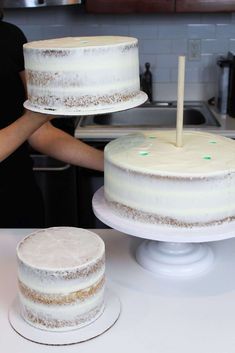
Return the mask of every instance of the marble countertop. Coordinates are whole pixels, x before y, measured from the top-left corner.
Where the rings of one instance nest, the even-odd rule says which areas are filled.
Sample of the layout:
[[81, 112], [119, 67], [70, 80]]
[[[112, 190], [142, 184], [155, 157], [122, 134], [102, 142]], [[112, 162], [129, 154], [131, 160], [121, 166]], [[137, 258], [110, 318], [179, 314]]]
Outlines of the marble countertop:
[[15, 249], [18, 241], [31, 232], [31, 229], [0, 229], [0, 342], [1, 352], [8, 353], [22, 352], [27, 353], [92, 353], [117, 353], [124, 352], [147, 353], [211, 353], [234, 353], [235, 341], [234, 329], [235, 325], [235, 238], [209, 243], [215, 255], [215, 261], [209, 272], [192, 279], [169, 279], [155, 275], [144, 269], [136, 262], [135, 251], [142, 239], [130, 236], [111, 229], [105, 229], [93, 230], [104, 239], [106, 247], [106, 265], [107, 285], [119, 296], [121, 303], [121, 314], [114, 326], [100, 336], [85, 342], [68, 346], [46, 346], [29, 341], [22, 337], [13, 330], [8, 321], [8, 309], [16, 295], [16, 278], [17, 274]]

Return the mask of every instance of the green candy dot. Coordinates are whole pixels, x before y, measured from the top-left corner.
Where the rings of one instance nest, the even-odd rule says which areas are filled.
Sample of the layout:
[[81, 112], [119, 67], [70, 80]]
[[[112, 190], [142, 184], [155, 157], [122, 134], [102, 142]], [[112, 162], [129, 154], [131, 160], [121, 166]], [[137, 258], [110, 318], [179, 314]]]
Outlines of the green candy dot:
[[146, 156], [150, 153], [147, 151], [139, 151], [139, 155], [144, 156]]
[[209, 155], [205, 156], [202, 158], [205, 160], [211, 160], [212, 159], [211, 156], [207, 156]]
[[210, 144], [216, 144], [218, 142], [214, 141], [209, 141]]

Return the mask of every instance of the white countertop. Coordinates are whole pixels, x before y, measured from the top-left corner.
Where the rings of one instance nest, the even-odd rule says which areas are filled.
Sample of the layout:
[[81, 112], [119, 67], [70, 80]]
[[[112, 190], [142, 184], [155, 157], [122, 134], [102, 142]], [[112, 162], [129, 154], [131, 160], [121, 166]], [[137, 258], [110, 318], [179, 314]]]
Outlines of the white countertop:
[[102, 335], [89, 341], [69, 346], [45, 346], [28, 341], [16, 333], [8, 323], [8, 307], [16, 295], [16, 261], [15, 250], [17, 242], [32, 231], [31, 229], [0, 229], [0, 343], [1, 353], [47, 353], [55, 352], [68, 353], [72, 352], [87, 353], [124, 353], [128, 352], [143, 353], [233, 353], [235, 349], [235, 268], [233, 260], [235, 256], [235, 239], [224, 240], [210, 244], [215, 254], [215, 264], [209, 272], [194, 279], [182, 280], [167, 279], [155, 276], [138, 265], [133, 254], [141, 239], [126, 235], [114, 230], [93, 230], [104, 239], [106, 246], [106, 264], [107, 284], [120, 298], [122, 305], [121, 315], [115, 325]]

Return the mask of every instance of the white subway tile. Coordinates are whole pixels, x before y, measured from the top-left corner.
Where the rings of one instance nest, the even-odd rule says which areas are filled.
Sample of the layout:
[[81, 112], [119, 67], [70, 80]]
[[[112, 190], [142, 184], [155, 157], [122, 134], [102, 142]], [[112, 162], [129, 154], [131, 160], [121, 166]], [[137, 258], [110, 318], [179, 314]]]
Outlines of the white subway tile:
[[222, 39], [203, 39], [201, 45], [202, 54], [203, 53], [226, 53], [228, 50], [229, 44], [229, 40], [224, 38]]
[[167, 54], [171, 52], [171, 41], [169, 40], [153, 40], [149, 39], [151, 40], [146, 40], [142, 41], [142, 47], [143, 53], [153, 54], [157, 54], [159, 53], [163, 54]]
[[178, 67], [178, 55], [171, 54], [167, 55], [163, 55], [159, 54], [156, 57], [156, 61], [157, 67], [162, 68], [171, 68]]
[[189, 24], [187, 30], [188, 34], [188, 38], [215, 38], [216, 33], [215, 26], [214, 24], [209, 24], [211, 25], [205, 24]]
[[143, 39], [156, 39], [157, 37], [158, 29], [157, 25], [144, 25], [138, 24], [140, 25], [130, 25], [130, 33], [129, 31], [130, 36], [131, 36]]
[[176, 39], [171, 41], [171, 53], [176, 54], [182, 55], [186, 55], [187, 53], [187, 39]]
[[187, 36], [187, 26], [188, 25], [179, 23], [180, 24], [174, 25], [160, 25], [159, 28], [158, 33], [159, 39], [173, 39], [186, 38]]
[[217, 24], [216, 27], [216, 37], [219, 38], [226, 38], [230, 39], [231, 38], [235, 38], [235, 25], [233, 24]]

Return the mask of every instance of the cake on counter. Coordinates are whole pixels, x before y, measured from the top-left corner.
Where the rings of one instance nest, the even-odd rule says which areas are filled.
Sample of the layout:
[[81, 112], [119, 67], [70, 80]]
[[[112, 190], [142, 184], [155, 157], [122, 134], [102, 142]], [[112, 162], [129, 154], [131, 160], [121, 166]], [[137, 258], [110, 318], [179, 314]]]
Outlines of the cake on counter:
[[235, 222], [235, 141], [231, 139], [217, 135], [203, 132], [183, 131], [183, 147], [176, 147], [176, 130], [165, 131], [145, 131], [121, 137], [109, 143], [105, 148], [105, 174], [104, 188], [105, 198], [112, 210], [123, 217], [148, 223], [187, 228], [212, 226], [220, 224]]
[[52, 331], [65, 331], [82, 327], [91, 323], [95, 320], [103, 313], [104, 307], [105, 269], [105, 246], [103, 241], [99, 236], [92, 232], [84, 229], [71, 227], [54, 227], [36, 231], [23, 239], [17, 246], [19, 297], [22, 317], [31, 325], [37, 328]]
[[24, 45], [25, 68], [28, 96], [28, 101], [25, 102], [25, 106], [29, 109], [42, 112], [70, 115], [76, 114], [90, 114], [92, 110], [97, 114], [103, 112], [118, 111], [136, 106], [144, 103], [147, 99], [147, 95], [140, 91], [138, 47], [138, 41], [136, 38], [115, 36], [98, 36], [96, 37], [69, 37], [30, 42]]

